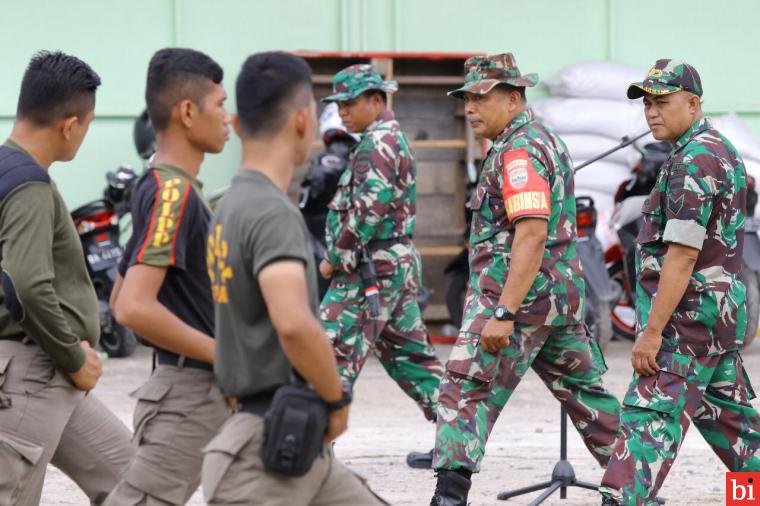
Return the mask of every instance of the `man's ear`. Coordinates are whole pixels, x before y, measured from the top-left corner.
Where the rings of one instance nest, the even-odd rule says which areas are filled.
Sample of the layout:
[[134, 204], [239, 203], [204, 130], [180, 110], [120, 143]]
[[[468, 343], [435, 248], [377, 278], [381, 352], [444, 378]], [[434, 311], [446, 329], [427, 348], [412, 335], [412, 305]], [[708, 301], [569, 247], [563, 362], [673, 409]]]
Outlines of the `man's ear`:
[[695, 94], [690, 94], [688, 100], [689, 107], [691, 113], [698, 113], [701, 108], [701, 98]]
[[60, 125], [60, 130], [63, 138], [67, 141], [71, 139], [73, 128], [79, 124], [79, 118], [75, 115], [62, 119]]
[[191, 99], [186, 99], [177, 103], [172, 110], [172, 115], [176, 114], [181, 124], [186, 128], [191, 128], [193, 124], [193, 121], [197, 113], [197, 108]]
[[306, 132], [308, 124], [309, 107], [301, 107], [294, 112], [291, 120], [297, 133], [300, 138], [304, 136]]
[[240, 120], [239, 115], [235, 113], [231, 115], [231, 117], [230, 121], [237, 136], [241, 138], [241, 131]]

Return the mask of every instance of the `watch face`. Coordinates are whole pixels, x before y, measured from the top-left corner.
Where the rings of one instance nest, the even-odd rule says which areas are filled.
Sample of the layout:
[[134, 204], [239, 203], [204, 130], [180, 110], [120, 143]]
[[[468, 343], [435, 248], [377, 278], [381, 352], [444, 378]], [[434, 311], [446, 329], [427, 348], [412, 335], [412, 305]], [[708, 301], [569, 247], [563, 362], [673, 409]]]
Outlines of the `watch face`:
[[495, 313], [495, 317], [498, 319], [503, 318], [505, 313], [505, 308], [501, 306], [500, 306], [496, 308]]

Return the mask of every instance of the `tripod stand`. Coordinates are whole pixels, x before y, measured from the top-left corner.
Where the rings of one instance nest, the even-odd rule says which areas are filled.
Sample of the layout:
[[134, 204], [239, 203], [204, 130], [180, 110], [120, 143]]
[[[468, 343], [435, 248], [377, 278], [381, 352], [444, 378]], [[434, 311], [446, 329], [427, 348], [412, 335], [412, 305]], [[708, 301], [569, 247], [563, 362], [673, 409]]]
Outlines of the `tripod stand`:
[[542, 503], [551, 495], [559, 489], [561, 499], [567, 499], [567, 487], [577, 487], [592, 490], [598, 490], [599, 485], [587, 482], [577, 480], [575, 474], [573, 467], [567, 459], [567, 419], [565, 407], [561, 406], [561, 413], [560, 440], [560, 460], [555, 464], [550, 480], [510, 491], [501, 492], [496, 496], [500, 500], [506, 500], [518, 496], [541, 490], [545, 491], [528, 505], [531, 506], [536, 506]]
[[[577, 487], [592, 490], [598, 490], [599, 486], [590, 482], [580, 481], [576, 480], [574, 468], [567, 459], [567, 417], [564, 405], [561, 405], [561, 412], [560, 439], [560, 460], [556, 463], [551, 476], [551, 480], [535, 484], [530, 486], [508, 491], [500, 492], [497, 496], [497, 500], [505, 500], [540, 490], [544, 490], [544, 492], [530, 503], [529, 506], [537, 506], [541, 504], [550, 496], [559, 489], [561, 499], [567, 499], [567, 487]], [[665, 499], [657, 496], [656, 501], [661, 505], [665, 505]]]

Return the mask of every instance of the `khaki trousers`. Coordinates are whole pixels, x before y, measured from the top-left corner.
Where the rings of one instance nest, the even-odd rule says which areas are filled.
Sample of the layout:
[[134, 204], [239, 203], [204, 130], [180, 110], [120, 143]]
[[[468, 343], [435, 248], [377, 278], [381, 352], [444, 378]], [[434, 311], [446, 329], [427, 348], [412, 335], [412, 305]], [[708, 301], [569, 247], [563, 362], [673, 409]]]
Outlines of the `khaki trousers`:
[[204, 498], [209, 505], [314, 506], [376, 506], [389, 504], [372, 492], [362, 478], [352, 472], [334, 457], [332, 448], [325, 449], [324, 454], [316, 458], [311, 468], [304, 476], [294, 477], [279, 475], [265, 471], [259, 456], [264, 426], [262, 417], [246, 413], [237, 413], [226, 422], [219, 433], [204, 449], [202, 476]]
[[0, 505], [26, 506], [39, 504], [47, 466], [50, 462], [70, 477], [85, 493], [93, 504], [100, 504], [116, 484], [133, 453], [129, 431], [108, 408], [95, 397], [74, 387], [67, 375], [57, 370], [49, 356], [38, 345], [0, 339]]
[[134, 414], [134, 428], [133, 443], [136, 453], [119, 483], [104, 503], [108, 506], [161, 505], [184, 505], [199, 487], [202, 459], [201, 450], [215, 435], [230, 413], [223, 395], [215, 384], [212, 372], [194, 368], [159, 365], [145, 384], [131, 394], [138, 399]]

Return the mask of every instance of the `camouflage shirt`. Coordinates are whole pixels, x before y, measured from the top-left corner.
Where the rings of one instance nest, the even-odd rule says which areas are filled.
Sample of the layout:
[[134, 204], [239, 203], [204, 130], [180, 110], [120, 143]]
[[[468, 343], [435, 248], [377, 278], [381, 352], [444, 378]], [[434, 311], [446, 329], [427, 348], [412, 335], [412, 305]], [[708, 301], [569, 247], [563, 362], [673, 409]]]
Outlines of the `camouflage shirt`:
[[339, 271], [350, 272], [356, 270], [361, 254], [361, 248], [373, 240], [411, 236], [415, 228], [416, 196], [416, 164], [406, 137], [391, 111], [386, 111], [363, 132], [360, 142], [354, 149], [347, 168], [341, 176], [337, 192], [329, 206], [326, 229], [327, 258]]
[[516, 221], [524, 217], [540, 217], [548, 220], [548, 236], [539, 273], [517, 313], [517, 322], [541, 325], [571, 325], [582, 321], [585, 287], [575, 241], [576, 233], [574, 186], [572, 163], [565, 145], [553, 132], [534, 117], [529, 108], [513, 119], [495, 141], [484, 162], [478, 185], [471, 201], [473, 213], [470, 237], [470, 286], [462, 331], [478, 333], [492, 315], [507, 278]]
[[656, 184], [643, 206], [644, 220], [638, 239], [636, 269], [638, 278], [636, 302], [638, 333], [645, 328], [669, 243], [680, 243], [700, 250], [687, 289], [676, 310], [663, 331], [663, 349], [693, 356], [718, 355], [737, 348], [737, 340], [744, 336], [746, 325], [745, 288], [738, 276], [741, 269], [744, 234], [744, 213], [746, 202], [746, 176], [742, 159], [730, 142], [713, 128], [709, 120], [701, 118], [680, 137], [659, 172]]

